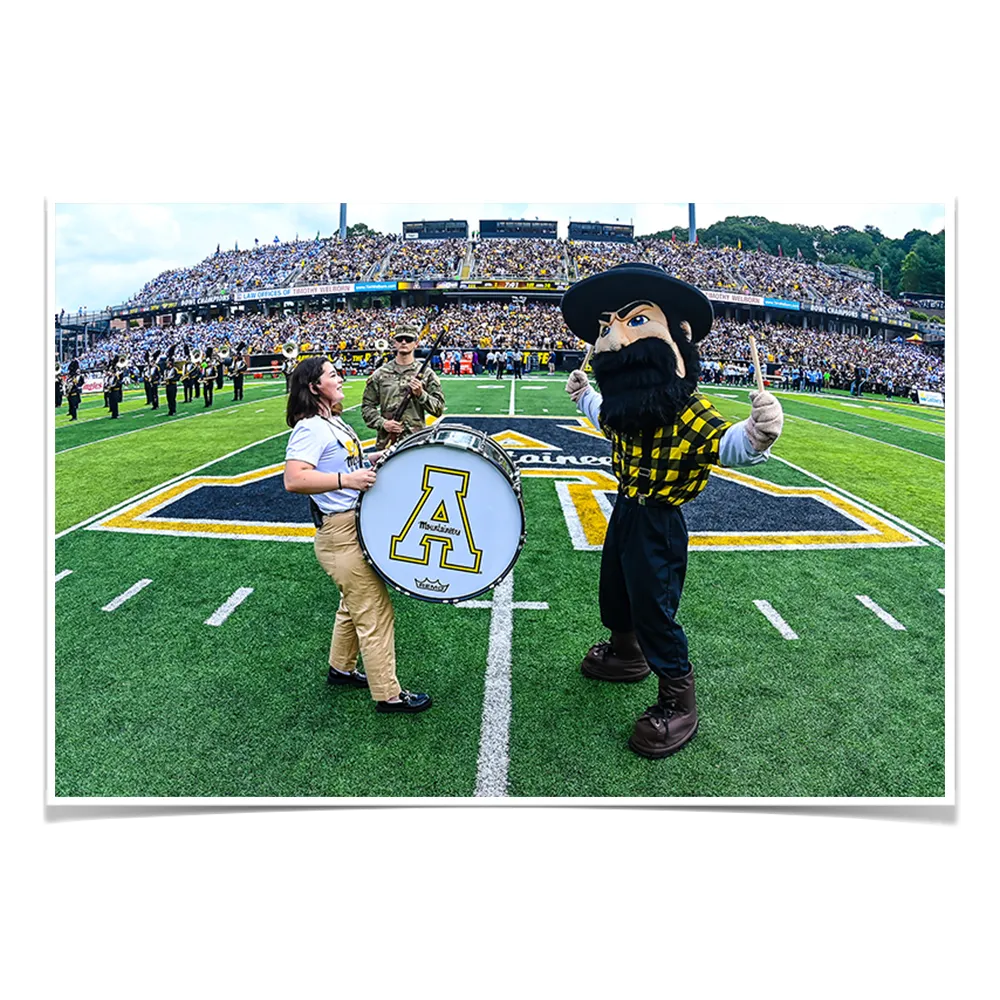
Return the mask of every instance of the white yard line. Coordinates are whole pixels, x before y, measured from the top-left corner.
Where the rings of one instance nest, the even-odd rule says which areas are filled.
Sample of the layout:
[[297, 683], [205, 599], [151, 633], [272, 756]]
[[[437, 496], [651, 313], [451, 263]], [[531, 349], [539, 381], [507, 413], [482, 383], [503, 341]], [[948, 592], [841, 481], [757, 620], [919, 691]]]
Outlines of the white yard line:
[[515, 413], [515, 389], [516, 381], [512, 378], [511, 383], [509, 407], [508, 415], [513, 416]]
[[855, 595], [857, 600], [872, 611], [878, 617], [889, 626], [895, 630], [902, 631], [907, 629], [891, 615], [883, 609], [867, 595]]
[[113, 611], [143, 589], [153, 581], [143, 578], [123, 593], [101, 608], [101, 610], [108, 612]]
[[[896, 408], [890, 409], [884, 406], [849, 402], [832, 399], [828, 401], [834, 405], [828, 405], [794, 394], [780, 391], [773, 393], [779, 399], [786, 397], [790, 398], [803, 405], [812, 406], [828, 413], [844, 412], [835, 407], [840, 406], [845, 406], [861, 410], [874, 410], [932, 423], [939, 423], [928, 418], [925, 414]], [[945, 437], [944, 431], [936, 431], [914, 428], [890, 422], [880, 421], [884, 425], [890, 426], [900, 430], [924, 434], [940, 439]], [[723, 393], [710, 393], [714, 395], [726, 395]], [[808, 420], [801, 417], [797, 419]]]
[[791, 414], [785, 414], [786, 419], [801, 421], [861, 438], [868, 441], [906, 452], [913, 455], [945, 465], [945, 460], [934, 457], [918, 451], [894, 444], [885, 441], [819, 421]]
[[62, 571], [55, 576], [55, 582], [58, 582], [63, 579], [67, 576], [72, 574], [73, 570], [67, 569]]
[[800, 638], [768, 601], [764, 600], [754, 600], [753, 602], [756, 607], [779, 632], [786, 640], [796, 640]]
[[771, 458], [777, 460], [842, 495], [889, 519], [913, 534], [945, 550], [945, 544], [893, 514], [879, 507], [866, 499], [861, 498], [805, 469], [777, 455], [772, 454]]
[[509, 761], [509, 735], [511, 712], [511, 676], [513, 620], [515, 610], [548, 610], [547, 602], [513, 602], [513, 571], [494, 588], [492, 601], [460, 601], [455, 607], [491, 609], [490, 631], [475, 796], [480, 797], [501, 797], [507, 795], [507, 780]]
[[945, 591], [944, 588], [939, 588], [938, 591], [943, 597], [945, 595]]
[[253, 593], [253, 588], [243, 587], [236, 590], [203, 624], [213, 626], [221, 626], [238, 606], [243, 603], [249, 595]]

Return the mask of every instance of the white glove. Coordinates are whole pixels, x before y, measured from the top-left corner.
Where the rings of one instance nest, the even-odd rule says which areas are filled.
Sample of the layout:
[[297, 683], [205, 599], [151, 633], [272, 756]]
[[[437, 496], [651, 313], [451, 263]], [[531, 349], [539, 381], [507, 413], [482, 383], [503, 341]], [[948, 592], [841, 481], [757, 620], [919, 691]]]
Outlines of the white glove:
[[755, 390], [750, 393], [751, 412], [746, 424], [746, 433], [752, 447], [759, 452], [763, 452], [773, 445], [781, 434], [783, 423], [783, 412], [779, 402], [770, 392]]
[[575, 404], [590, 386], [588, 377], [583, 371], [578, 369], [571, 372], [566, 385], [566, 391], [570, 396]]

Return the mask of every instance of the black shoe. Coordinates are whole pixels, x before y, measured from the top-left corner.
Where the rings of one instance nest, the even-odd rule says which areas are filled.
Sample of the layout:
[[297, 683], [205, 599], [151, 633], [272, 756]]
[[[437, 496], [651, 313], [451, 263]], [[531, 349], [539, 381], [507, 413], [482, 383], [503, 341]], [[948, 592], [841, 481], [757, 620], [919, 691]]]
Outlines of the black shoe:
[[429, 694], [404, 691], [400, 691], [400, 702], [382, 701], [377, 701], [375, 706], [377, 712], [390, 713], [396, 712], [413, 713], [420, 712], [431, 707], [432, 700]]
[[365, 674], [356, 669], [348, 673], [343, 673], [330, 667], [328, 673], [327, 684], [332, 685], [348, 686], [359, 688], [368, 688], [368, 680]]

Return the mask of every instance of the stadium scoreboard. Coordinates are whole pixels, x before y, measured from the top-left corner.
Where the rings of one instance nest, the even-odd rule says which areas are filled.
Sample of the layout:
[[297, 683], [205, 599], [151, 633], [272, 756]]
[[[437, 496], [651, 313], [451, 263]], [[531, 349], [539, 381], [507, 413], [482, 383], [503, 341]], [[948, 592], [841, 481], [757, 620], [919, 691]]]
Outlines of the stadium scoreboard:
[[634, 242], [634, 229], [632, 225], [611, 224], [592, 222], [569, 222], [568, 235], [569, 240], [578, 241]]
[[447, 239], [451, 238], [468, 239], [468, 222], [461, 220], [448, 220], [446, 221], [416, 221], [403, 223], [403, 236], [405, 240], [422, 239]]
[[508, 238], [557, 239], [557, 221], [519, 220], [480, 220], [480, 227], [479, 231], [482, 238]]

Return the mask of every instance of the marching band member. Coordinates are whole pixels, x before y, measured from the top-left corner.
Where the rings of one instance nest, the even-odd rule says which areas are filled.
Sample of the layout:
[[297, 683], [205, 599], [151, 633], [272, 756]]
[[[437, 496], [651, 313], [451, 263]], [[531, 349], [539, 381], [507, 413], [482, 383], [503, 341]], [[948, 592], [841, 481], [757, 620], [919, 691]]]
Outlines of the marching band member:
[[247, 345], [244, 343], [239, 343], [236, 348], [236, 352], [231, 361], [229, 368], [232, 378], [234, 394], [233, 398], [236, 402], [244, 399], [243, 391], [244, 374], [247, 370], [248, 366], [245, 358], [245, 354]]
[[119, 405], [122, 399], [122, 376], [119, 367], [120, 355], [115, 355], [112, 359], [105, 377], [105, 391], [110, 411], [110, 419], [119, 419]]
[[77, 411], [81, 401], [82, 389], [85, 380], [80, 368], [79, 361], [74, 358], [69, 365], [66, 383], [66, 390], [70, 420], [77, 421]]
[[55, 386], [56, 408], [60, 408], [62, 404], [64, 395], [63, 386], [63, 378], [59, 366], [57, 365], [55, 373]]
[[291, 377], [296, 367], [297, 363], [295, 357], [288, 357], [282, 365], [282, 370], [285, 377], [286, 389], [286, 395], [288, 395], [290, 391]]
[[205, 349], [205, 358], [202, 364], [201, 380], [206, 409], [213, 404], [214, 385], [217, 374], [217, 364], [213, 356], [214, 352], [212, 346]]
[[[290, 492], [308, 495], [316, 529], [314, 548], [318, 562], [339, 588], [340, 596], [330, 648], [328, 684], [368, 689], [378, 712], [417, 713], [431, 707], [430, 695], [402, 690], [397, 679], [393, 607], [384, 582], [366, 562], [358, 539], [355, 515], [359, 494], [375, 484], [376, 471], [362, 466], [362, 446], [354, 431], [339, 416], [343, 399], [342, 382], [327, 359], [319, 355], [302, 361], [292, 373], [285, 422], [293, 428], [286, 450], [284, 486]], [[363, 657], [367, 675], [356, 668], [359, 652]]]
[[168, 406], [168, 415], [176, 415], [177, 391], [177, 385], [180, 375], [174, 357], [176, 345], [171, 345], [166, 354], [166, 366], [163, 375]]
[[161, 378], [161, 372], [157, 358], [153, 358], [148, 365], [146, 371], [146, 379], [149, 385], [149, 399], [154, 410], [159, 408], [159, 385]]
[[197, 367], [191, 359], [189, 349], [186, 343], [183, 343], [184, 361], [182, 370], [183, 402], [186, 403], [193, 401], [197, 374]]

